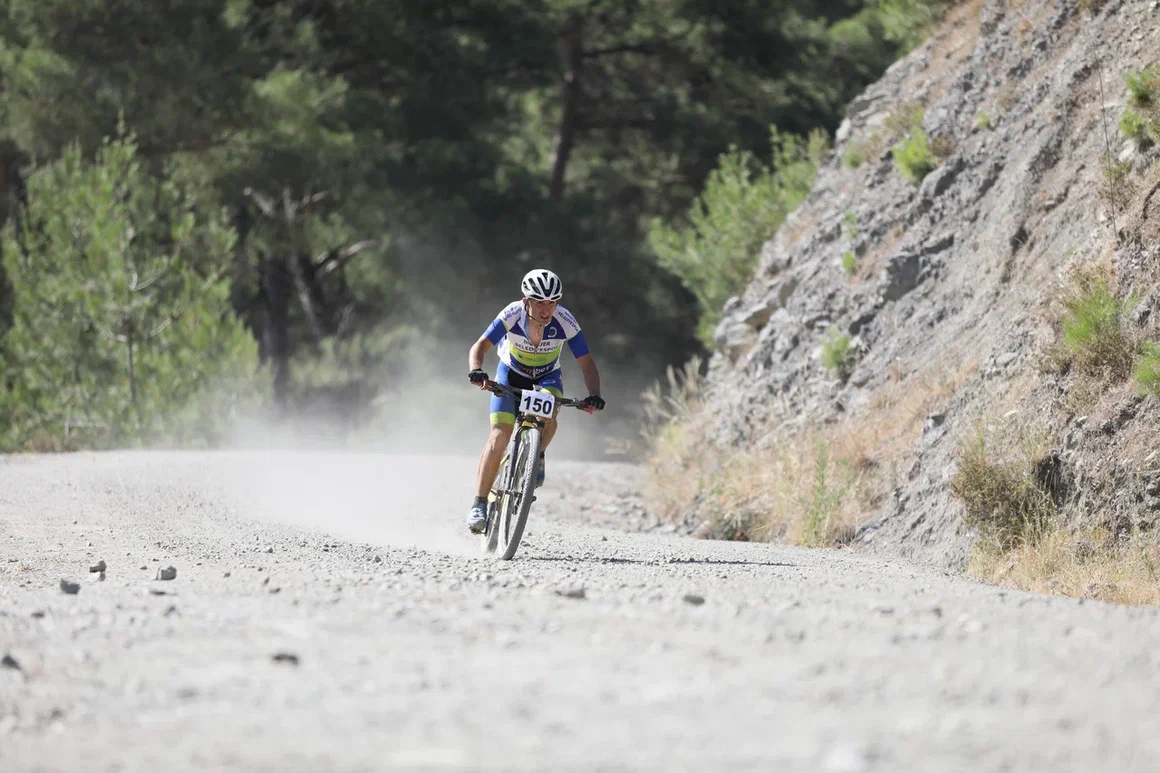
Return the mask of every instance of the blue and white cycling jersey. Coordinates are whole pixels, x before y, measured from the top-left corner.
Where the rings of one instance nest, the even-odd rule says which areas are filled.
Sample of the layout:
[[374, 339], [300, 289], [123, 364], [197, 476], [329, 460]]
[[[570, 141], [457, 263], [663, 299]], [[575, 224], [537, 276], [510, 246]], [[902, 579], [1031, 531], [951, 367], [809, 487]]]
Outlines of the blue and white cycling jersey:
[[516, 301], [504, 308], [485, 333], [486, 338], [499, 348], [497, 353], [501, 361], [515, 372], [533, 380], [541, 378], [560, 369], [560, 352], [564, 344], [568, 344], [573, 355], [578, 359], [590, 353], [583, 333], [574, 316], [562, 306], [557, 305], [552, 321], [545, 327], [542, 342], [538, 345], [533, 345], [528, 337], [529, 324], [522, 301]]

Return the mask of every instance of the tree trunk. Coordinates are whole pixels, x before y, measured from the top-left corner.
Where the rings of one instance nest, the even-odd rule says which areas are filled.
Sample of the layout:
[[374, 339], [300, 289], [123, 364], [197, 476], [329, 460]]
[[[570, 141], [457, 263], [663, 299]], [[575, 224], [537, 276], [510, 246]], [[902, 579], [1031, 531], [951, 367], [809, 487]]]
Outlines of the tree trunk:
[[271, 256], [264, 259], [261, 270], [262, 285], [266, 311], [262, 335], [262, 360], [272, 360], [274, 367], [274, 389], [275, 401], [279, 408], [285, 408], [290, 384], [289, 347], [289, 309], [292, 286], [285, 259], [277, 256]]
[[331, 327], [328, 307], [313, 262], [307, 254], [300, 253], [294, 257], [294, 280], [298, 296], [304, 311], [307, 322], [316, 343], [320, 344], [331, 332]]
[[135, 432], [139, 434], [141, 427], [141, 420], [140, 407], [138, 399], [135, 369], [135, 348], [134, 329], [132, 319], [127, 319], [124, 325], [127, 347], [127, 365], [130, 390], [130, 398], [135, 424]]
[[563, 198], [567, 165], [576, 140], [579, 118], [579, 104], [581, 96], [581, 79], [583, 64], [583, 44], [584, 22], [580, 20], [575, 22], [565, 34], [561, 44], [566, 69], [564, 80], [563, 107], [560, 124], [554, 145], [550, 191], [551, 200], [560, 202]]

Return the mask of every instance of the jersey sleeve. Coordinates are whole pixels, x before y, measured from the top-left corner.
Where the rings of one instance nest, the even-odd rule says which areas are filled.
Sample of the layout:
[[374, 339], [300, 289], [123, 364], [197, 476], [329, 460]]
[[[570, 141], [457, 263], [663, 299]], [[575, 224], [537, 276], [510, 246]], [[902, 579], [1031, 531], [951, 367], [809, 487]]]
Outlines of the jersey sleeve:
[[485, 336], [494, 346], [498, 346], [505, 336], [507, 332], [507, 328], [504, 324], [502, 319], [497, 317], [486, 330]]
[[523, 305], [519, 302], [514, 302], [503, 309], [485, 332], [485, 337], [494, 345], [498, 346], [519, 316]]
[[584, 335], [576, 318], [566, 309], [558, 306], [556, 315], [564, 330], [569, 347], [575, 358], [579, 358], [589, 354], [589, 349]]
[[569, 347], [574, 357], [578, 359], [589, 354], [589, 349], [584, 335], [582, 331], [578, 331], [575, 335], [568, 340]]

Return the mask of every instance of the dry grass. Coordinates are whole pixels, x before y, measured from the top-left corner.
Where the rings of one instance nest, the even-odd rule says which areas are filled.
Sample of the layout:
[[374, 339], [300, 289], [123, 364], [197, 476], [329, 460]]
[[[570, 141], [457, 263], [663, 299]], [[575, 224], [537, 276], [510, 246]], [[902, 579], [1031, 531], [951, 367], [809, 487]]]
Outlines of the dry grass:
[[869, 249], [859, 260], [855, 277], [859, 280], [865, 280], [874, 274], [880, 267], [884, 259], [894, 254], [899, 244], [906, 234], [906, 228], [902, 223], [898, 223], [882, 238], [874, 241]]
[[1007, 81], [999, 90], [997, 97], [997, 105], [1002, 114], [1006, 114], [1012, 109], [1016, 102], [1016, 93], [1014, 81]]
[[1127, 161], [1122, 162], [1112, 157], [1106, 157], [1101, 161], [1102, 178], [1098, 190], [1099, 197], [1115, 214], [1123, 213], [1137, 192], [1137, 187], [1131, 176], [1131, 163]]
[[1053, 468], [1046, 454], [1046, 436], [1023, 427], [1007, 425], [999, 432], [980, 424], [961, 444], [956, 472], [950, 483], [951, 492], [965, 505], [964, 522], [978, 529], [984, 537], [1002, 548], [1037, 541], [1048, 527], [1055, 510], [1055, 503], [1050, 492]]
[[758, 541], [778, 541], [819, 546], [847, 541], [858, 526], [879, 510], [898, 482], [927, 415], [945, 405], [963, 383], [977, 372], [977, 366], [966, 366], [946, 377], [933, 365], [921, 374], [892, 380], [874, 394], [869, 409], [838, 424], [807, 429], [782, 438], [773, 448], [744, 450], [713, 448], [704, 443], [700, 429], [689, 419], [671, 422], [650, 434], [654, 440], [649, 463], [651, 504], [663, 519], [682, 520], [694, 511], [708, 523], [700, 533], [715, 538]]
[[976, 579], [1029, 591], [1085, 598], [1124, 604], [1160, 604], [1160, 579], [1156, 573], [1160, 561], [1160, 545], [1139, 537], [1117, 542], [1105, 533], [1095, 532], [1077, 534], [1057, 529], [1046, 534], [1036, 543], [1024, 543], [1011, 550], [1002, 551], [994, 543], [983, 543], [975, 548], [967, 572]]
[[921, 121], [922, 107], [920, 102], [904, 100], [894, 104], [880, 125], [872, 129], [868, 135], [850, 141], [843, 156], [843, 165], [850, 168], [857, 168], [867, 161], [876, 161], [883, 157], [888, 147], [908, 134], [916, 120]]

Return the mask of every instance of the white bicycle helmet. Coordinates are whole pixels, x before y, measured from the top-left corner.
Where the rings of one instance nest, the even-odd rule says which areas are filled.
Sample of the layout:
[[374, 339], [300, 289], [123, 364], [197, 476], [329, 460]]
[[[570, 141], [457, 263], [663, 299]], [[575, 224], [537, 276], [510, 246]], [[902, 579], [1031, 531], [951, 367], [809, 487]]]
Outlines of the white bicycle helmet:
[[539, 301], [559, 301], [562, 296], [562, 283], [560, 279], [554, 272], [544, 269], [535, 269], [526, 274], [521, 283], [521, 287], [524, 297]]

